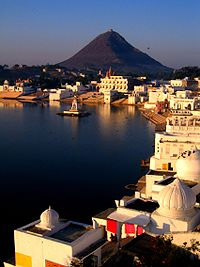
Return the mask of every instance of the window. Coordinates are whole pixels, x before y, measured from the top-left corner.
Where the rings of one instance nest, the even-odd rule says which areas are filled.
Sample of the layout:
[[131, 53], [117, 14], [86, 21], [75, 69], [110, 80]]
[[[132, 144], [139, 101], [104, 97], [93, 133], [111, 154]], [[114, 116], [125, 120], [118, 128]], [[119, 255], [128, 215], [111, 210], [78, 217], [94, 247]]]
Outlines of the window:
[[166, 147], [166, 151], [165, 149], [166, 154], [170, 154], [170, 144], [167, 144]]

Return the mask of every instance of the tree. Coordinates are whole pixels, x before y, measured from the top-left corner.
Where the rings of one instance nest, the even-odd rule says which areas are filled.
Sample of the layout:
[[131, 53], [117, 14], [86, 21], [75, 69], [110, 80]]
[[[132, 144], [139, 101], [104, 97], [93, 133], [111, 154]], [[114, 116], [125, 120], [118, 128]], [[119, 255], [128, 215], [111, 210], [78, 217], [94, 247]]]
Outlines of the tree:
[[2, 65], [0, 65], [0, 71], [2, 71], [8, 68], [8, 65], [6, 64]]
[[197, 66], [186, 66], [188, 67], [184, 67], [180, 69], [174, 71], [173, 76], [172, 78], [175, 79], [184, 79], [186, 77], [190, 77], [188, 78], [192, 79], [196, 77], [200, 77], [200, 68]]
[[83, 266], [81, 261], [77, 258], [73, 258], [70, 264], [70, 267], [82, 267]]

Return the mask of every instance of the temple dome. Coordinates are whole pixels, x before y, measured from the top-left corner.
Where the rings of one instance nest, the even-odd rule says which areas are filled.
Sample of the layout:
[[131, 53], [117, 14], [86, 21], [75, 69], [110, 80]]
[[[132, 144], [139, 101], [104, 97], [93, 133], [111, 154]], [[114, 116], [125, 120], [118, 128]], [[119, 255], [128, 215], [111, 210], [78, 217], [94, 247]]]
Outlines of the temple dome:
[[59, 215], [55, 210], [51, 209], [51, 207], [49, 207], [49, 209], [46, 210], [41, 214], [40, 219], [40, 224], [38, 226], [42, 228], [49, 229], [53, 229], [59, 222]]
[[196, 182], [200, 183], [200, 150], [194, 149], [196, 150], [190, 151], [186, 151], [183, 153], [181, 155], [178, 159], [176, 163], [176, 165], [177, 177], [183, 180], [195, 181]]
[[167, 185], [164, 189], [160, 191], [159, 196], [158, 202], [160, 206], [158, 210], [157, 211], [162, 215], [171, 218], [184, 218], [193, 215], [195, 211], [194, 210], [194, 206], [196, 202], [196, 196], [192, 189], [190, 188], [181, 181], [179, 179], [175, 179], [171, 184]]

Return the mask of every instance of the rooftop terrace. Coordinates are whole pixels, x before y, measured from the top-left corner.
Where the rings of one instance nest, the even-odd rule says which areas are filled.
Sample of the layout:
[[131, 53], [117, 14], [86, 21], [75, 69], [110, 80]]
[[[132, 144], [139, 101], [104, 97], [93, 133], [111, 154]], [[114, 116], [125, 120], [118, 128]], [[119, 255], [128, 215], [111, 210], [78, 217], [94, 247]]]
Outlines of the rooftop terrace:
[[97, 214], [98, 215], [92, 216], [95, 218], [103, 219], [107, 219], [107, 218], [110, 214], [116, 210], [116, 208], [108, 208], [108, 209], [104, 211]]
[[51, 235], [48, 235], [52, 238], [62, 241], [70, 243], [74, 241], [91, 229], [92, 228], [83, 225], [74, 223], [70, 223], [65, 227], [57, 232]]
[[129, 209], [135, 209], [133, 210], [143, 211], [151, 213], [159, 207], [159, 204], [157, 202], [151, 201], [146, 201], [141, 199], [137, 199], [135, 200], [129, 204], [128, 203], [125, 207]]
[[147, 173], [147, 175], [151, 175], [166, 176], [172, 176], [176, 174], [176, 172], [166, 171], [151, 170]]
[[[155, 184], [158, 185], [167, 185], [172, 183], [176, 178], [174, 177], [169, 177], [160, 181], [156, 181]], [[197, 186], [197, 183], [193, 181], [186, 180], [182, 180], [183, 183], [187, 185], [187, 186], [191, 188], [195, 186], [196, 184]]]

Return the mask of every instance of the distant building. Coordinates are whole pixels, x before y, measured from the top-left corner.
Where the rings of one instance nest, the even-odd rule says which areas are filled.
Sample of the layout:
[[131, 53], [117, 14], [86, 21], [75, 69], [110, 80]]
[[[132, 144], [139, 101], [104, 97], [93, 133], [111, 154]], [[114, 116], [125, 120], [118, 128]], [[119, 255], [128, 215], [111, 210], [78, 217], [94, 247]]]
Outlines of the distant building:
[[191, 91], [187, 90], [183, 91], [178, 91], [177, 90], [176, 95], [170, 95], [168, 98], [170, 102], [170, 108], [173, 109], [183, 110], [186, 109], [191, 110], [195, 110], [200, 107], [200, 99], [191, 95]]
[[138, 85], [136, 86], [135, 84], [134, 88], [134, 92], [137, 94], [146, 94], [148, 90], [148, 86], [146, 85]]
[[9, 85], [9, 81], [7, 80], [5, 80], [3, 84], [3, 85], [0, 86], [0, 91], [14, 91], [15, 90], [15, 86], [11, 86]]
[[141, 76], [137, 77], [137, 80], [144, 81], [148, 80], [147, 79], [147, 77], [145, 76]]
[[101, 82], [99, 84], [99, 92], [104, 93], [105, 91], [112, 90], [122, 93], [126, 93], [130, 90], [133, 90], [133, 85], [132, 78], [127, 76], [121, 76], [113, 75], [111, 68], [110, 70], [106, 72], [106, 76], [105, 78], [101, 78]]
[[93, 91], [98, 91], [99, 87], [99, 83], [96, 81], [91, 81], [89, 85], [89, 89]]
[[34, 93], [38, 90], [37, 89], [32, 87], [31, 85], [30, 87], [30, 81], [28, 80], [17, 80], [15, 85], [14, 86], [10, 86], [8, 81], [6, 80], [5, 79], [3, 86], [0, 86], [0, 91], [5, 91], [16, 92], [20, 92], [24, 94], [29, 94]]
[[170, 80], [170, 83], [172, 87], [183, 87], [183, 80], [181, 79], [176, 79], [174, 80]]
[[128, 95], [128, 104], [133, 105], [137, 104], [140, 100], [140, 96], [133, 91], [132, 93]]
[[110, 104], [110, 103], [118, 98], [118, 92], [114, 90], [104, 90], [104, 103], [106, 104]]
[[32, 87], [31, 85], [30, 87], [30, 81], [28, 80], [17, 80], [16, 83], [14, 91], [21, 92], [24, 94], [29, 94], [34, 93], [38, 90], [37, 89]]
[[163, 101], [168, 98], [168, 94], [161, 88], [162, 89], [159, 89], [155, 91], [150, 91], [149, 94], [149, 103], [152, 103], [157, 104], [155, 103]]
[[58, 100], [58, 101], [65, 98], [72, 97], [74, 96], [74, 92], [70, 89], [66, 90], [68, 89], [52, 89], [50, 90], [49, 91], [49, 100], [52, 101]]
[[155, 134], [155, 150], [154, 154], [150, 159], [150, 169], [157, 171], [176, 171], [175, 167], [177, 166], [175, 164], [177, 159], [184, 151], [194, 149], [196, 147], [200, 149], [200, 117], [194, 116], [188, 111], [175, 111], [173, 115], [167, 118], [166, 132], [160, 132]]
[[169, 94], [165, 88], [161, 87], [158, 88], [154, 87], [148, 87], [148, 102], [145, 102], [144, 107], [146, 109], [156, 109], [156, 106], [158, 102], [163, 102], [167, 99]]
[[182, 79], [171, 80], [170, 83], [172, 87], [183, 87], [187, 89], [197, 89], [198, 87], [198, 81], [194, 79], [195, 80], [191, 80], [186, 77], [187, 78], [180, 80]]
[[198, 81], [195, 80], [183, 79], [183, 87], [187, 88], [185, 89], [193, 90], [197, 90], [198, 88]]
[[65, 87], [67, 88], [65, 89], [71, 90], [75, 93], [80, 94], [86, 93], [88, 90], [88, 88], [84, 86], [81, 82], [76, 82], [76, 84], [74, 85], [70, 85], [66, 83]]
[[200, 88], [200, 77], [195, 78], [193, 79], [198, 82], [198, 88]]
[[159, 103], [159, 100], [156, 104], [156, 109], [154, 110], [158, 113], [160, 113], [167, 112], [169, 109], [169, 102], [166, 98], [164, 101], [160, 101]]

